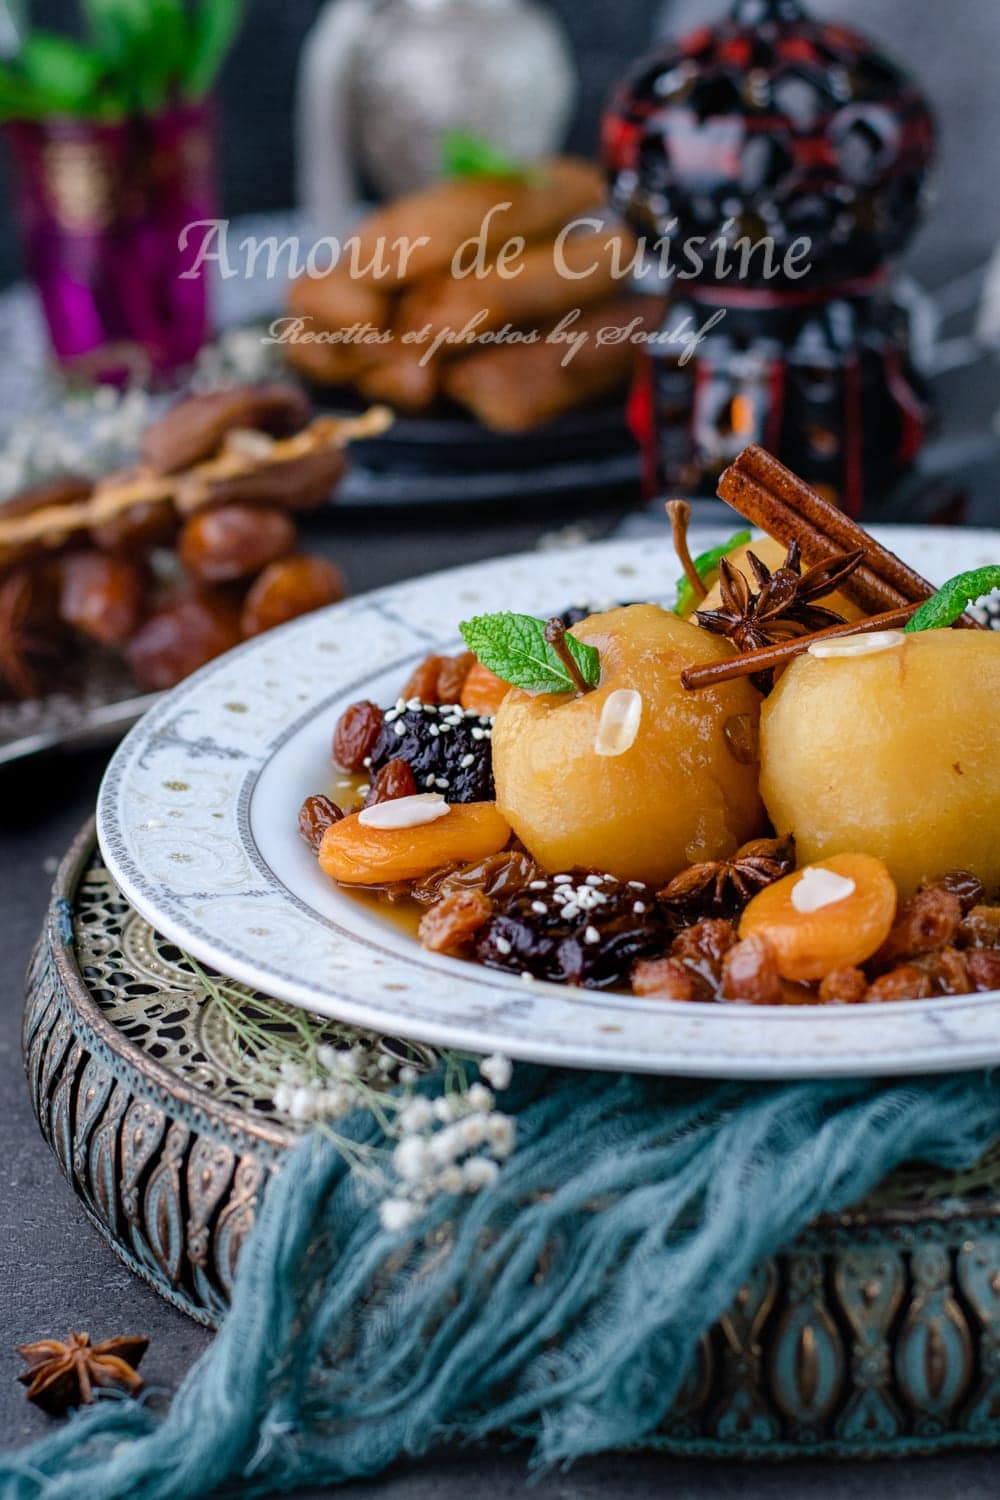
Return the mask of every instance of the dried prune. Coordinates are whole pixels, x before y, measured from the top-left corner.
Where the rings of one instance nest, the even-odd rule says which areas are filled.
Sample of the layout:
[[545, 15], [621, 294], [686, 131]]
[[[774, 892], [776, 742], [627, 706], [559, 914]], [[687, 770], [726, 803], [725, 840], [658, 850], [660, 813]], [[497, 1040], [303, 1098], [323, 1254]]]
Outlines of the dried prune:
[[300, 809], [298, 820], [298, 827], [301, 836], [313, 851], [317, 853], [327, 828], [343, 817], [343, 812], [330, 798], [322, 794], [317, 794], [306, 798]]
[[347, 708], [338, 721], [334, 733], [332, 751], [334, 762], [345, 772], [358, 773], [371, 763], [371, 754], [379, 737], [383, 722], [382, 710], [370, 700], [360, 700]]
[[267, 565], [291, 551], [296, 541], [296, 526], [284, 511], [235, 505], [198, 513], [186, 522], [179, 537], [178, 550], [182, 564], [192, 576], [203, 582], [221, 583], [252, 577]]
[[385, 714], [380, 733], [371, 752], [370, 767], [375, 774], [391, 759], [403, 759], [409, 764], [420, 792], [438, 790], [452, 803], [491, 801], [495, 796], [492, 767], [491, 740], [491, 721], [454, 705], [439, 706], [401, 700]]
[[452, 891], [440, 899], [425, 912], [418, 927], [418, 937], [424, 947], [437, 952], [459, 951], [465, 948], [490, 917], [493, 903], [481, 890]]
[[602, 989], [626, 980], [636, 960], [661, 954], [670, 937], [670, 922], [659, 906], [651, 889], [638, 882], [622, 883], [610, 875], [588, 874], [577, 871], [536, 878], [525, 888], [503, 899], [494, 898], [495, 910], [476, 941], [475, 954], [479, 961], [491, 968], [530, 975], [540, 979]]
[[338, 569], [323, 558], [299, 554], [277, 559], [264, 568], [247, 593], [241, 616], [241, 628], [244, 636], [254, 636], [341, 599], [344, 593], [344, 580]]
[[364, 806], [368, 807], [383, 802], [414, 795], [417, 789], [412, 770], [406, 762], [400, 759], [392, 759], [374, 777], [364, 798]]

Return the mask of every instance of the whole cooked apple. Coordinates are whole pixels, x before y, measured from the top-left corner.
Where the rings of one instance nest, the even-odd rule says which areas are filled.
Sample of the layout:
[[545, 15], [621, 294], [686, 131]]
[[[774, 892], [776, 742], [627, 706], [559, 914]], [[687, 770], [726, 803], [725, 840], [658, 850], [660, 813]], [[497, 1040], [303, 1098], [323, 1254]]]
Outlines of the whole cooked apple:
[[970, 869], [990, 889], [1000, 880], [1000, 635], [984, 631], [940, 629], [908, 634], [892, 632], [881, 642], [864, 636], [838, 644], [835, 655], [802, 655], [790, 665], [763, 707], [761, 726], [761, 792], [777, 831], [794, 833], [800, 863], [812, 863], [844, 852], [860, 852], [883, 859], [904, 898], [923, 880], [955, 868]]
[[535, 695], [513, 688], [499, 707], [493, 730], [493, 758], [498, 806], [537, 862], [551, 872], [582, 866], [653, 884], [661, 884], [692, 863], [724, 857], [761, 830], [762, 812], [757, 786], [756, 738], [761, 698], [745, 678], [693, 693], [681, 686], [680, 673], [685, 666], [721, 661], [733, 653], [728, 643], [654, 605], [635, 605], [592, 616], [573, 627], [572, 634], [599, 652], [601, 681], [591, 692]]

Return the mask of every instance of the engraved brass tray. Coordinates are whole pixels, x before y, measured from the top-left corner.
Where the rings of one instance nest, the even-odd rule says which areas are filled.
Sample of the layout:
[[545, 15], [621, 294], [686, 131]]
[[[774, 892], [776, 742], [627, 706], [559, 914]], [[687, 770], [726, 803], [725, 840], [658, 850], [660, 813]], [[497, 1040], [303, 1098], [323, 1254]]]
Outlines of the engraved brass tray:
[[[88, 1215], [126, 1264], [190, 1316], [215, 1327], [225, 1313], [238, 1255], [267, 1186], [296, 1132], [274, 1112], [226, 1019], [178, 951], [128, 907], [97, 855], [90, 825], [71, 847], [56, 877], [50, 908], [29, 972], [23, 1038], [29, 1088], [42, 1131]], [[948, 1177], [910, 1168], [893, 1175], [874, 1196], [848, 1213], [818, 1220], [788, 1251], [759, 1267], [727, 1316], [701, 1340], [699, 1358], [655, 1444], [675, 1454], [772, 1458], [817, 1455], [872, 1457], [952, 1447], [1000, 1445], [1000, 1149], [994, 1149], [973, 1171]], [[399, 1044], [383, 1039], [388, 1056], [399, 1057]]]

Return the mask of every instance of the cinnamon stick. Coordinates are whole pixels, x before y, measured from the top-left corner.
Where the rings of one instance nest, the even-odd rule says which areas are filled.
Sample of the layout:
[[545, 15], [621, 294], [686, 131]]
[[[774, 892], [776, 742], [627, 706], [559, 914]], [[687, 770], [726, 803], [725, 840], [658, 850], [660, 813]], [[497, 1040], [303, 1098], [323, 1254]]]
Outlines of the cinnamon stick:
[[[887, 611], [911, 602], [921, 603], [935, 593], [934, 586], [761, 447], [750, 444], [721, 476], [717, 492], [731, 506], [784, 544], [797, 541], [807, 567], [857, 549], [865, 553], [862, 563], [841, 586], [842, 593], [867, 612]], [[957, 623], [964, 628], [982, 628], [966, 614]]]
[[786, 665], [796, 657], [804, 653], [816, 642], [899, 628], [909, 620], [919, 607], [919, 602], [912, 602], [902, 607], [860, 620], [848, 622], [740, 654], [729, 659], [681, 670], [681, 680], [684, 687], [692, 691], [763, 672]]

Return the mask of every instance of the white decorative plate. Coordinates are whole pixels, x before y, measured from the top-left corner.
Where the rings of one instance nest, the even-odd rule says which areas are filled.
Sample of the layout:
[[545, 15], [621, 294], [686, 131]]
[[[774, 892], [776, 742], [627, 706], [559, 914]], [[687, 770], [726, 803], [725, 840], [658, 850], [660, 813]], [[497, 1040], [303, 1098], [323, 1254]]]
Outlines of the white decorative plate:
[[[401, 928], [332, 886], [296, 833], [297, 810], [305, 796], [329, 785], [331, 732], [342, 709], [360, 697], [391, 703], [409, 672], [429, 651], [455, 651], [458, 621], [473, 613], [506, 607], [546, 615], [573, 602], [669, 598], [677, 569], [666, 534], [662, 544], [644, 541], [520, 555], [418, 579], [348, 601], [255, 639], [207, 666], [159, 702], [126, 737], [111, 763], [99, 797], [98, 826], [103, 857], [126, 895], [167, 937], [228, 975], [316, 1012], [395, 1035], [562, 1065], [736, 1077], [778, 1078], [963, 1068], [1000, 1062], [1000, 992], [864, 1007], [774, 1007], [671, 1003], [529, 982], [425, 951]], [[1000, 557], [1000, 532], [885, 528], [881, 538], [934, 581]], [[722, 534], [701, 529], [691, 536], [696, 550], [718, 543]]]

